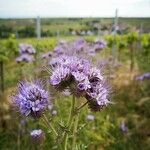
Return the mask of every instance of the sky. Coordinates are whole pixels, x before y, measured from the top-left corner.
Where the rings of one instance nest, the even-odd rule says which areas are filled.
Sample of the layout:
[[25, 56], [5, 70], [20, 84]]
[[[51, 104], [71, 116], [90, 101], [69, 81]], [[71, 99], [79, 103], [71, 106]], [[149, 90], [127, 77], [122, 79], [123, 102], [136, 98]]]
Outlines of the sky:
[[118, 16], [123, 17], [150, 17], [150, 0], [0, 0], [0, 18], [19, 18], [38, 17], [36, 16], [45, 17], [114, 17], [115, 13], [115, 10], [118, 9]]

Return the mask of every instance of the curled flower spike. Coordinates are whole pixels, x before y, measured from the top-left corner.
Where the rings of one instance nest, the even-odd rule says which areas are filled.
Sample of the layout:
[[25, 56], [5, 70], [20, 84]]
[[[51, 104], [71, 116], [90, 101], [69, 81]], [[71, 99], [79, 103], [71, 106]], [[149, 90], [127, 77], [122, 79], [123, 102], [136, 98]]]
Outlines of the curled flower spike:
[[107, 106], [110, 102], [108, 98], [109, 96], [109, 91], [106, 85], [101, 83], [98, 82], [100, 81], [92, 83], [91, 84], [91, 88], [88, 89], [87, 92], [86, 98], [88, 102], [89, 108], [93, 111], [100, 111], [102, 108]]
[[35, 82], [20, 82], [18, 87], [19, 89], [18, 93], [14, 96], [13, 95], [13, 100], [15, 104], [19, 109], [21, 113], [22, 114], [26, 116], [31, 116], [35, 118], [39, 118], [42, 114], [44, 110], [48, 107], [48, 103], [49, 96], [48, 92], [44, 90], [41, 84], [37, 81]]

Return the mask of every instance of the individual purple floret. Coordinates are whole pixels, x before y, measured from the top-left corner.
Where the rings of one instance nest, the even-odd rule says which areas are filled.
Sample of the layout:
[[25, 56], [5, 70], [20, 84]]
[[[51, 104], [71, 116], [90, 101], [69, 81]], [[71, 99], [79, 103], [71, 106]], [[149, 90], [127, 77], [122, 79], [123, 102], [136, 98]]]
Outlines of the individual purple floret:
[[146, 73], [140, 76], [136, 77], [136, 80], [139, 80], [150, 79], [150, 72]]
[[101, 40], [99, 40], [94, 43], [94, 47], [95, 51], [98, 51], [104, 49], [106, 46], [107, 45], [105, 41]]
[[34, 58], [32, 55], [27, 54], [24, 54], [20, 55], [20, 56], [16, 58], [16, 61], [17, 63], [24, 62], [30, 63], [36, 60]]
[[18, 87], [19, 89], [18, 93], [13, 97], [13, 100], [15, 104], [19, 109], [21, 113], [22, 114], [26, 116], [31, 116], [35, 118], [37, 118], [41, 116], [44, 110], [48, 107], [48, 103], [49, 95], [47, 91], [45, 91], [40, 83], [41, 82], [35, 81], [37, 82], [20, 82]]
[[31, 138], [33, 142], [33, 143], [38, 144], [40, 144], [44, 142], [45, 138], [45, 133], [40, 129], [35, 129], [31, 131], [30, 134]]
[[20, 51], [21, 56], [23, 54], [31, 54], [31, 55], [36, 53], [36, 52], [32, 45], [28, 44], [21, 44], [19, 45]]

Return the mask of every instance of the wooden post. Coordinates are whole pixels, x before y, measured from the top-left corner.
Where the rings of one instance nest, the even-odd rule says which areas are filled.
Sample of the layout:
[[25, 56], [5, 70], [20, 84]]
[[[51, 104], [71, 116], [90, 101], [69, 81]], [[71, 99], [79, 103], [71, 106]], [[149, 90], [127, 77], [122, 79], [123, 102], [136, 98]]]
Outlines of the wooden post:
[[41, 39], [41, 21], [39, 15], [37, 18], [37, 39]]

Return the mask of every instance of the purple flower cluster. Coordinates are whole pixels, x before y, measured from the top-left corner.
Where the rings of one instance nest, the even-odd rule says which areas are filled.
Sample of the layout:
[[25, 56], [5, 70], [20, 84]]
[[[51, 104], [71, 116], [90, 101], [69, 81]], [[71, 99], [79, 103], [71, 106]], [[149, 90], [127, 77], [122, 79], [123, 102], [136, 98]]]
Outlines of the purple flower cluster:
[[141, 80], [150, 79], [150, 72], [146, 73], [140, 76], [136, 77], [136, 80]]
[[23, 62], [28, 62], [30, 63], [36, 60], [34, 58], [33, 55], [33, 54], [37, 53], [36, 52], [32, 45], [26, 44], [21, 44], [19, 45], [20, 51], [20, 56], [16, 58], [16, 62], [18, 63]]
[[31, 44], [20, 44], [19, 47], [21, 56], [23, 54], [31, 54], [31, 55], [36, 53], [36, 51]]
[[58, 58], [57, 59], [56, 64], [54, 65], [52, 74], [50, 78], [50, 83], [59, 90], [69, 89], [71, 93], [77, 96], [83, 96], [87, 99], [90, 109], [94, 111], [99, 111], [103, 106], [107, 106], [109, 102], [108, 97], [109, 93], [108, 88], [106, 85], [105, 79], [99, 69], [96, 68], [91, 65], [91, 62], [86, 59], [81, 58], [74, 56], [63, 56]]
[[20, 56], [16, 58], [16, 62], [18, 63], [23, 62], [30, 63], [34, 61], [35, 60], [33, 56], [31, 56], [33, 55], [24, 54], [20, 55]]
[[15, 104], [19, 109], [21, 113], [22, 114], [26, 116], [30, 116], [29, 115], [35, 118], [37, 118], [41, 116], [43, 112], [47, 107], [48, 105], [48, 101], [49, 95], [47, 91], [45, 91], [40, 83], [41, 82], [36, 81], [34, 82], [20, 82], [18, 88], [19, 86], [19, 90], [18, 92], [13, 98]]
[[91, 43], [86, 41], [83, 39], [77, 39], [76, 41], [70, 42], [59, 42], [57, 45], [54, 49], [54, 56], [57, 56], [55, 57], [62, 55], [85, 55], [94, 56], [96, 52], [98, 52], [100, 50], [104, 49], [106, 46], [106, 42], [102, 40], [98, 41], [94, 42], [96, 43]]

